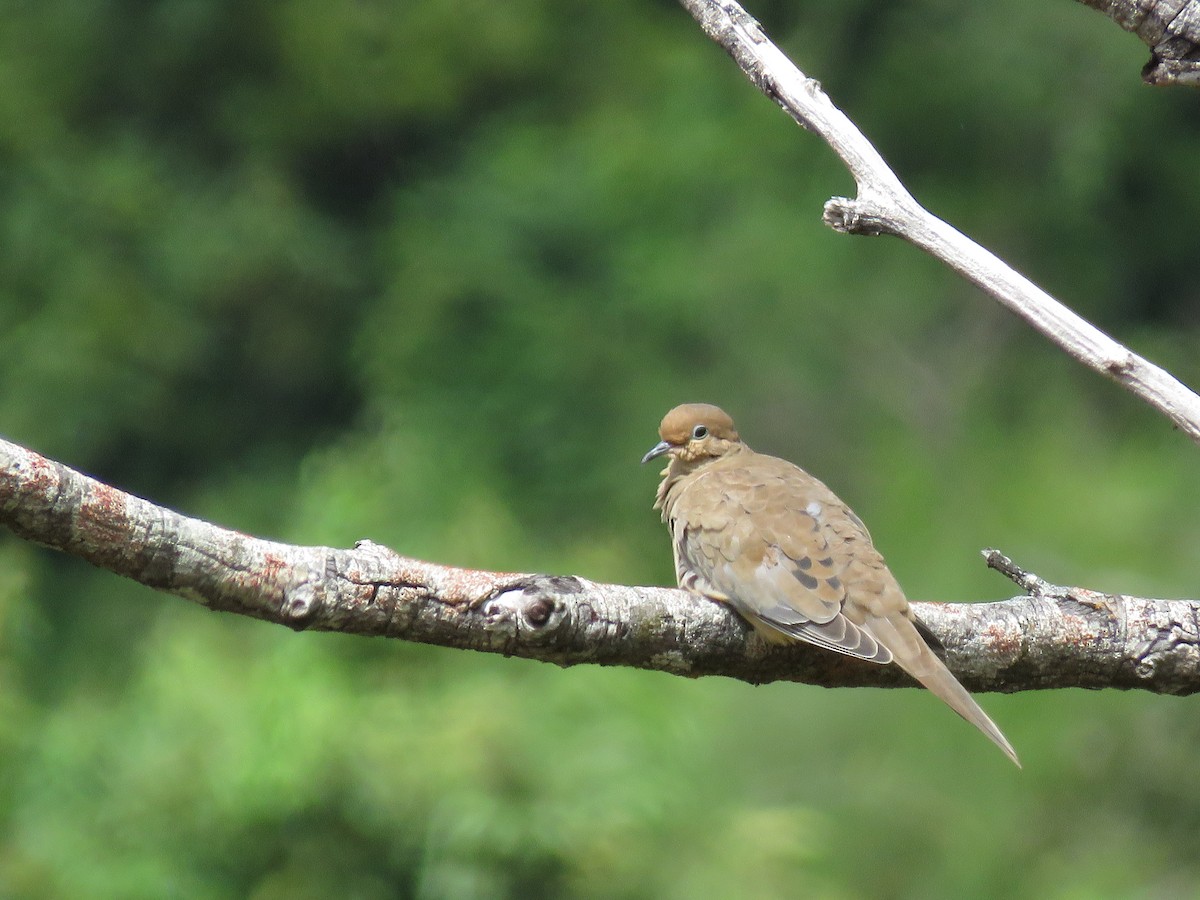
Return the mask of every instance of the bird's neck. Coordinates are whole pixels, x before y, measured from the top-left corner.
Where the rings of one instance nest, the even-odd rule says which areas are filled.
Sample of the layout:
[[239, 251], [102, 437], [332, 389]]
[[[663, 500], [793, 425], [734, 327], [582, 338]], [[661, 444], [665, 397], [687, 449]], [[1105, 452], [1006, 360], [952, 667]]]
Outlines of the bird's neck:
[[663, 472], [656, 496], [654, 508], [663, 510], [664, 519], [668, 518], [671, 506], [680, 492], [692, 478], [697, 477], [710, 467], [721, 464], [749, 450], [744, 444], [737, 443], [718, 456], [708, 456], [697, 459], [688, 460], [672, 457], [667, 467]]

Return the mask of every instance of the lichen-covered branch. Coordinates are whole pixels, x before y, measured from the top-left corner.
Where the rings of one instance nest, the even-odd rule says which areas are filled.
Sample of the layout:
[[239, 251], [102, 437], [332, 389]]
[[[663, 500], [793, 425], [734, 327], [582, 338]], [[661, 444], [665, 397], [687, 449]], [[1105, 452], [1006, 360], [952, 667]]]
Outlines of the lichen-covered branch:
[[709, 36], [732, 56], [752, 82], [797, 122], [820, 136], [838, 154], [857, 182], [857, 198], [833, 198], [826, 204], [825, 222], [845, 233], [898, 235], [943, 262], [1016, 313], [1077, 360], [1113, 380], [1167, 416], [1196, 442], [1200, 444], [1200, 397], [1167, 372], [1112, 339], [981, 246], [923, 208], [906, 189], [858, 128], [834, 105], [816, 81], [805, 76], [767, 37], [756, 21], [734, 0], [680, 0]]
[[1087, 5], [1105, 14], [1124, 29], [1137, 35], [1151, 49], [1151, 57], [1141, 72], [1143, 80], [1152, 85], [1177, 84], [1200, 88], [1200, 2], [1196, 0], [1079, 0]]
[[[827, 686], [909, 686], [913, 684], [895, 667], [880, 667], [811, 647], [766, 645], [729, 609], [674, 589], [599, 584], [578, 577], [489, 572], [443, 566], [407, 558], [365, 540], [352, 549], [295, 546], [259, 539], [179, 514], [115, 489], [15, 444], [0, 441], [0, 523], [25, 539], [74, 555], [102, 568], [217, 610], [236, 613], [291, 627], [373, 635], [548, 661], [564, 666], [582, 663], [629, 666], [689, 676], [723, 675], [756, 683], [786, 679]], [[1035, 596], [983, 604], [913, 604], [919, 615], [946, 647], [948, 664], [969, 690], [1010, 692], [1058, 687], [1139, 688], [1161, 693], [1185, 694], [1200, 691], [1200, 603], [1105, 596], [1078, 589], [1052, 588], [1037, 580]]]

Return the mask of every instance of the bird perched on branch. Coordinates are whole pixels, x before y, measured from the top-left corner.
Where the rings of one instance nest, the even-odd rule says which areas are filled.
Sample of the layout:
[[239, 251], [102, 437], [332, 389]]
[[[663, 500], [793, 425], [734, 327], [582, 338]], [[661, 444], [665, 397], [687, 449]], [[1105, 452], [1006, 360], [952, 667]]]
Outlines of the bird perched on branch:
[[685, 404], [669, 411], [659, 427], [660, 441], [643, 457], [643, 463], [665, 455], [669, 459], [655, 502], [670, 530], [679, 587], [733, 607], [765, 638], [773, 642], [799, 640], [878, 664], [896, 663], [999, 746], [1019, 766], [1018, 757], [1009, 742], [928, 645], [905, 596], [860, 520], [826, 485], [790, 462], [753, 451], [742, 442], [729, 415], [710, 404]]

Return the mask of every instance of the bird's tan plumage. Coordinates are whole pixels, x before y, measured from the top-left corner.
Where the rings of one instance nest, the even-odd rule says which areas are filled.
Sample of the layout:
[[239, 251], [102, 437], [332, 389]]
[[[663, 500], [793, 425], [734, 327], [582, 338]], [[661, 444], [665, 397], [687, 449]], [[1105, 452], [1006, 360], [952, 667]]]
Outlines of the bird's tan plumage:
[[903, 591], [879, 554], [861, 520], [823, 483], [789, 462], [753, 451], [742, 442], [729, 415], [709, 404], [686, 404], [669, 411], [659, 429], [661, 440], [644, 458], [669, 457], [655, 502], [670, 530], [680, 587], [732, 606], [769, 641], [799, 640], [880, 664], [895, 662], [991, 739], [1019, 766], [1018, 758], [1008, 741], [927, 644]]

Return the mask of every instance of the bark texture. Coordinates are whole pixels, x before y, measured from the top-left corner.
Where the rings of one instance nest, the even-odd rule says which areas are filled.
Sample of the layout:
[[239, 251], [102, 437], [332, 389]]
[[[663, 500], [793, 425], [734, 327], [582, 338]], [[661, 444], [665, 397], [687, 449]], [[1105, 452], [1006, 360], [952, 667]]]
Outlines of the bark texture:
[[1142, 69], [1142, 78], [1147, 84], [1158, 85], [1177, 84], [1200, 88], [1200, 2], [1196, 0], [1079, 0], [1087, 5], [1105, 14], [1124, 29], [1137, 35], [1151, 49], [1151, 58]]
[[[768, 646], [731, 610], [675, 589], [599, 584], [579, 577], [478, 571], [413, 560], [366, 540], [349, 549], [289, 545], [256, 538], [180, 514], [118, 490], [17, 445], [0, 440], [0, 522], [24, 539], [74, 555], [102, 568], [219, 611], [231, 612], [294, 628], [381, 636], [540, 660], [566, 666], [582, 663], [629, 666], [686, 676], [723, 675], [754, 683], [788, 680], [827, 686], [901, 687], [915, 684], [893, 666], [881, 667], [803, 645]], [[1187, 694], [1200, 690], [1200, 602], [1104, 596], [1084, 589], [1052, 587], [997, 557], [990, 562], [1035, 591], [1034, 595], [983, 604], [914, 603], [915, 610], [945, 646], [947, 663], [968, 690], [1009, 692], [1063, 687], [1144, 689], [1160, 693]]]

